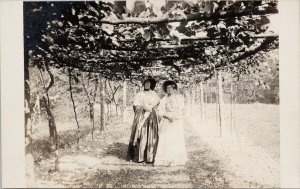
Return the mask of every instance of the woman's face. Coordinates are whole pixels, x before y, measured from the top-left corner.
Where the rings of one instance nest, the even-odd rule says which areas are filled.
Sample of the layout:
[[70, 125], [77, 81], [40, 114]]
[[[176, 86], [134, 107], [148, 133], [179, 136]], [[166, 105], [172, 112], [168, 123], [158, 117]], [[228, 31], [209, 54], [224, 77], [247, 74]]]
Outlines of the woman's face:
[[173, 94], [175, 90], [173, 85], [169, 85], [166, 87], [166, 91], [168, 95], [169, 95]]
[[144, 85], [144, 89], [149, 90], [151, 86], [151, 83], [148, 81], [146, 81]]

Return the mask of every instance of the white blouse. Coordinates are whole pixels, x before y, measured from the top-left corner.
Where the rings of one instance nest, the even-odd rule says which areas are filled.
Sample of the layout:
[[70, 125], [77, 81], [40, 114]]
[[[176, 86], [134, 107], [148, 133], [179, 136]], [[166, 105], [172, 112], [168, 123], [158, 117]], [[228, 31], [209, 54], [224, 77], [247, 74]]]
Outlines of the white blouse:
[[165, 116], [169, 117], [173, 119], [181, 119], [184, 113], [184, 99], [182, 95], [176, 94], [174, 94], [170, 96], [166, 96], [161, 99], [158, 109], [158, 114], [161, 116]]
[[142, 91], [138, 93], [137, 94], [134, 98], [133, 105], [136, 106], [142, 106], [146, 108], [147, 109], [151, 109], [158, 104], [160, 99], [156, 92], [151, 90], [147, 91]]

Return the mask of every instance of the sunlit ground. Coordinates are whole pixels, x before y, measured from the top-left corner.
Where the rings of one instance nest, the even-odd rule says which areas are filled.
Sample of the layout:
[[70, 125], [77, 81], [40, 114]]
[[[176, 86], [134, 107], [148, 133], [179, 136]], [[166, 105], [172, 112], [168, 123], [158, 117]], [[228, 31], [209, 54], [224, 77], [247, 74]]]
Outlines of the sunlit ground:
[[[254, 188], [263, 187], [279, 187], [279, 113], [278, 106], [272, 105], [254, 104], [250, 105], [236, 105], [234, 113], [235, 127], [231, 122], [230, 105], [225, 105], [222, 132], [222, 137], [219, 136], [219, 126], [216, 117], [216, 105], [206, 105], [206, 113], [201, 120], [200, 112], [195, 110], [193, 115], [185, 117], [185, 134], [189, 160], [185, 167], [156, 167], [134, 163], [126, 162], [127, 145], [131, 129], [132, 113], [131, 111], [125, 123], [121, 122], [120, 118], [111, 120], [104, 133], [96, 132], [94, 140], [90, 140], [92, 135], [88, 134], [80, 141], [79, 151], [74, 144], [60, 151], [60, 173], [53, 172], [54, 164], [53, 155], [46, 159], [42, 156], [36, 168], [37, 187], [102, 187], [106, 188], [113, 187], [175, 188], [209, 188], [250, 187]], [[59, 123], [59, 132], [69, 133], [68, 129], [76, 129], [75, 125]], [[89, 122], [84, 122], [84, 128], [90, 128]], [[42, 149], [37, 153], [38, 148], [36, 144], [36, 154], [41, 154]], [[47, 125], [43, 125], [41, 130], [47, 129]], [[42, 135], [36, 131], [36, 136]]]

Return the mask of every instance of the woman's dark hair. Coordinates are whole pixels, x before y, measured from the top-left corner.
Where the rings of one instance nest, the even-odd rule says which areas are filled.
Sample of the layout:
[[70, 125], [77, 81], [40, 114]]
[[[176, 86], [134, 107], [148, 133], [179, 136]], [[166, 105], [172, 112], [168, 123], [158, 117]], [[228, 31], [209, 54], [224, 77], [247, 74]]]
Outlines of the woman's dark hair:
[[177, 86], [176, 82], [171, 80], [168, 80], [164, 82], [162, 86], [164, 92], [166, 92], [166, 90], [167, 86], [172, 85], [173, 86], [175, 90], [177, 90]]
[[156, 82], [155, 79], [151, 78], [146, 79], [143, 83], [143, 85], [144, 87], [146, 82], [150, 82], [150, 89], [153, 90], [154, 90], [155, 86], [156, 86]]

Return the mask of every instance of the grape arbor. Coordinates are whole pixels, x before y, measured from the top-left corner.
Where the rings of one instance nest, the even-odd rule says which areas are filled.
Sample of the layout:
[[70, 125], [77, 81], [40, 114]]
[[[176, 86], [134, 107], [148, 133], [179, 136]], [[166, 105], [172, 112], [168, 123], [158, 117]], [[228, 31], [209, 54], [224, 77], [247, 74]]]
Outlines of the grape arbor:
[[[119, 88], [122, 88], [125, 99], [127, 82], [136, 82], [150, 75], [158, 80], [169, 79], [174, 79], [187, 88], [193, 84], [202, 83], [217, 75], [221, 71], [229, 72], [238, 78], [240, 74], [249, 74], [249, 68], [259, 65], [267, 52], [278, 47], [278, 35], [269, 29], [270, 20], [268, 15], [278, 13], [277, 1], [273, 0], [247, 1], [235, 1], [228, 0], [219, 2], [211, 1], [184, 1], [162, 5], [159, 10], [155, 5], [147, 2], [144, 9], [137, 13], [125, 8], [123, 13], [117, 12], [112, 3], [99, 1], [75, 2], [24, 2], [25, 54], [25, 88], [26, 104], [31, 108], [28, 67], [33, 66], [38, 68], [42, 74], [47, 73], [50, 83], [44, 83], [44, 93], [43, 98], [46, 104], [49, 123], [56, 146], [58, 146], [57, 134], [54, 116], [51, 111], [51, 103], [48, 92], [55, 83], [52, 69], [58, 70], [69, 77], [69, 89], [79, 133], [80, 127], [76, 117], [76, 105], [72, 93], [74, 83], [81, 83], [89, 102], [90, 118], [94, 131], [94, 118], [93, 107], [97, 90], [101, 95], [101, 103], [108, 102], [118, 104], [114, 96]], [[26, 136], [30, 138], [30, 120], [32, 108], [26, 114]], [[87, 82], [95, 83], [93, 92], [88, 91]], [[119, 84], [108, 85], [113, 81], [124, 81], [123, 86]], [[109, 87], [110, 97], [105, 96], [105, 86]], [[126, 112], [126, 99], [121, 108]], [[104, 119], [104, 114], [100, 116]]]

